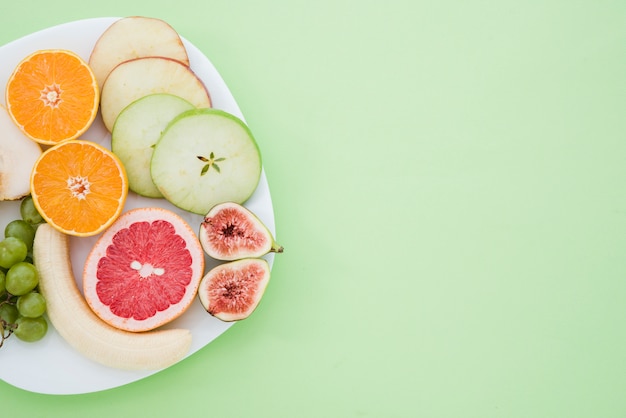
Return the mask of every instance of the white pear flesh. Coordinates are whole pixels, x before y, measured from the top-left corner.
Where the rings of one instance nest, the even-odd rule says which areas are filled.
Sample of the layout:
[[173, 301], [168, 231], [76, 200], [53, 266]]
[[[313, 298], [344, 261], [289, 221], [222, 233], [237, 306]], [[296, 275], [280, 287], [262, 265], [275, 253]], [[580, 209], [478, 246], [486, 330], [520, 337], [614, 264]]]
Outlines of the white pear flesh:
[[201, 79], [193, 72], [191, 68], [175, 60], [162, 57], [143, 57], [122, 62], [111, 71], [102, 88], [101, 95], [100, 108], [103, 122], [107, 130], [111, 132], [119, 113], [128, 105], [142, 97], [157, 93], [169, 93], [183, 98], [198, 108], [211, 107], [211, 99], [209, 93]]
[[156, 93], [141, 98], [132, 103], [122, 110], [114, 125], [111, 136], [111, 148], [125, 166], [130, 188], [133, 192], [145, 197], [156, 198], [163, 197], [152, 181], [150, 170], [150, 164], [154, 147], [168, 123], [181, 113], [194, 108], [191, 103], [177, 96], [165, 93]]
[[7, 110], [4, 106], [0, 105], [0, 200], [18, 200], [30, 194], [30, 177], [32, 169], [42, 153], [41, 146], [23, 134], [10, 117]]
[[169, 24], [161, 19], [139, 16], [129, 16], [116, 21], [107, 28], [96, 41], [89, 58], [89, 64], [97, 80], [98, 86], [102, 87], [106, 78], [112, 69], [122, 62], [139, 57], [156, 56], [171, 58], [189, 65], [188, 53], [177, 31]]
[[246, 124], [232, 114], [216, 109], [203, 108], [183, 112], [170, 123], [155, 146], [151, 161], [151, 175], [154, 183], [167, 201], [184, 210], [204, 216], [216, 204], [228, 201], [243, 203], [254, 193], [259, 182], [262, 168], [261, 155], [257, 144]]

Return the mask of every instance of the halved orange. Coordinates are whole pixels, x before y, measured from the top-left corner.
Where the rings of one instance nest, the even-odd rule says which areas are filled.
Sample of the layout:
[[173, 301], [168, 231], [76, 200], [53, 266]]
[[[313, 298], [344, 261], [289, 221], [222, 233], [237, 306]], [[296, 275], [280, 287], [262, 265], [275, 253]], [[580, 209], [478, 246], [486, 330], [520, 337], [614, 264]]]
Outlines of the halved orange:
[[110, 150], [93, 142], [85, 140], [69, 140], [56, 145], [46, 150], [35, 164], [30, 179], [31, 192], [34, 204], [44, 219], [57, 230], [70, 235], [79, 236], [90, 236], [98, 234], [112, 224], [120, 215], [124, 206], [128, 192], [128, 180], [123, 164]]
[[77, 138], [91, 126], [97, 114], [99, 103], [99, 90], [94, 74], [86, 62], [74, 52], [66, 50], [38, 50], [22, 60], [14, 70], [7, 83], [5, 98], [8, 111], [16, 125], [29, 137], [41, 144], [52, 145], [68, 140]]

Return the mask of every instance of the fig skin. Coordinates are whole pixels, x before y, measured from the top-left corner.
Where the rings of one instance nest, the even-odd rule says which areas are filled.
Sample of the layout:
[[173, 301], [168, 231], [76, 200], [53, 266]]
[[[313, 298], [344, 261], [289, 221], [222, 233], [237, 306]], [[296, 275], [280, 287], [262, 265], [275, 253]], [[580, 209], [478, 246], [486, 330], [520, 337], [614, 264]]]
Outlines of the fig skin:
[[205, 310], [214, 317], [224, 322], [233, 322], [242, 320], [247, 318], [255, 311], [263, 296], [270, 279], [270, 268], [268, 262], [261, 258], [245, 258], [218, 265], [209, 271], [201, 280], [198, 290], [198, 297]]
[[238, 260], [244, 258], [258, 258], [270, 253], [282, 253], [285, 249], [276, 242], [271, 232], [257, 216], [243, 205], [233, 202], [225, 202], [214, 206], [205, 216], [200, 226], [200, 230], [198, 235], [204, 251], [212, 258], [217, 260], [228, 261]]

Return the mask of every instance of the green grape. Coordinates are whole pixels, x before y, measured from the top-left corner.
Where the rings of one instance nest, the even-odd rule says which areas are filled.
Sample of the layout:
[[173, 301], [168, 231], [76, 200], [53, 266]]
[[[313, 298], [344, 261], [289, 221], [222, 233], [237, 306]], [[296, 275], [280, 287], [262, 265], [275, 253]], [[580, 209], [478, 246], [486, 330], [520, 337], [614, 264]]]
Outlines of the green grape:
[[41, 316], [45, 313], [46, 309], [46, 301], [44, 297], [39, 293], [35, 292], [29, 292], [19, 297], [16, 304], [19, 314], [25, 317], [34, 318]]
[[7, 324], [11, 324], [15, 323], [19, 316], [19, 313], [17, 308], [14, 304], [4, 303], [0, 305], [0, 318]]
[[15, 237], [20, 239], [26, 244], [28, 251], [32, 250], [35, 233], [35, 229], [32, 225], [25, 221], [20, 219], [17, 219], [10, 222], [5, 228], [5, 237]]
[[13, 333], [21, 340], [27, 342], [34, 342], [43, 338], [47, 332], [48, 326], [47, 322], [43, 316], [40, 316], [36, 318], [31, 318], [20, 316], [16, 321], [17, 326]]
[[44, 222], [44, 220], [39, 213], [36, 208], [33, 201], [32, 196], [29, 195], [22, 200], [20, 207], [20, 212], [22, 219], [30, 224], [35, 225], [39, 224]]
[[8, 269], [15, 264], [24, 260], [29, 252], [27, 246], [21, 239], [14, 237], [8, 237], [1, 241], [0, 242], [0, 267]]
[[13, 295], [20, 296], [25, 294], [33, 290], [37, 286], [39, 281], [38, 277], [38, 273], [34, 265], [30, 263], [22, 261], [15, 264], [9, 269], [6, 275], [6, 290]]
[[6, 274], [2, 271], [0, 271], [0, 301], [4, 300], [3, 299], [3, 297], [6, 293]]

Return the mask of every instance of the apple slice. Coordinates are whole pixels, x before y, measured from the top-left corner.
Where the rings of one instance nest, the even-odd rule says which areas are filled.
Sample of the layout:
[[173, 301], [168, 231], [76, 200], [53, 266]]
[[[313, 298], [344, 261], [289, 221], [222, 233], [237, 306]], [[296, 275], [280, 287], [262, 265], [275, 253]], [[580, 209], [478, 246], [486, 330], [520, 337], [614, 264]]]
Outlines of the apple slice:
[[235, 116], [221, 110], [204, 108], [187, 111], [175, 117], [165, 130], [154, 148], [150, 168], [153, 182], [165, 198], [177, 207], [196, 214], [205, 215], [216, 204], [228, 201], [239, 203], [245, 202], [254, 192], [259, 182], [262, 168], [260, 151], [255, 140], [246, 124]]
[[163, 197], [152, 181], [150, 170], [150, 163], [154, 147], [168, 123], [181, 113], [194, 108], [192, 104], [182, 98], [166, 93], [155, 93], [143, 97], [133, 102], [121, 111], [113, 127], [111, 139], [111, 149], [119, 157], [126, 169], [130, 189], [136, 193], [145, 197], [158, 198]]
[[17, 200], [30, 194], [30, 177], [33, 166], [41, 155], [42, 151], [40, 145], [23, 134], [10, 117], [7, 110], [4, 106], [0, 105], [0, 200]]
[[180, 97], [192, 103], [195, 107], [202, 108], [211, 107], [211, 99], [205, 85], [189, 67], [174, 59], [162, 57], [141, 57], [122, 62], [113, 69], [105, 81], [101, 93], [100, 108], [103, 122], [107, 130], [111, 132], [116, 119], [122, 109], [141, 97], [155, 93], [169, 93]]
[[97, 40], [92, 50], [89, 60], [89, 64], [93, 71], [99, 86], [101, 87], [110, 71], [119, 64], [130, 59], [149, 56], [160, 56], [175, 59], [189, 66], [189, 58], [185, 47], [178, 33], [167, 23], [161, 19], [139, 16], [131, 16], [117, 20], [107, 28]]

